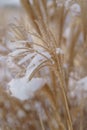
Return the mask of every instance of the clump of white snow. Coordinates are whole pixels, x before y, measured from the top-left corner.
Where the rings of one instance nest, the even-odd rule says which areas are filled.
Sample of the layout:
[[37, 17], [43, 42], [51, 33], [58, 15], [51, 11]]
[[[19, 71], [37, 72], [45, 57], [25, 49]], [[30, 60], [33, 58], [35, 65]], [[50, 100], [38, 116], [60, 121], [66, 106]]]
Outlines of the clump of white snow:
[[[82, 100], [86, 98], [87, 98], [87, 77], [85, 77], [81, 79], [80, 80], [75, 82], [74, 86], [75, 86], [73, 90], [74, 91], [70, 91], [72, 92], [70, 93], [72, 97], [76, 97], [79, 104], [81, 101]], [[73, 82], [72, 81], [72, 83], [73, 83]]]
[[27, 78], [23, 77], [23, 78], [12, 79], [9, 83], [8, 86], [9, 84], [9, 89], [12, 95], [13, 96], [21, 100], [26, 100], [33, 97], [36, 91], [45, 85], [45, 83], [44, 79], [40, 78], [34, 78], [30, 81], [27, 81]]
[[77, 88], [79, 88], [81, 90], [87, 91], [87, 77], [85, 77], [81, 79], [77, 82]]
[[72, 13], [73, 16], [78, 15], [81, 11], [80, 5], [76, 3], [72, 5], [70, 9]]
[[[47, 57], [48, 59], [51, 59], [51, 57], [49, 53], [45, 51], [45, 52], [41, 52], [42, 55], [38, 54], [35, 55], [34, 58], [31, 61], [26, 70], [26, 74], [25, 74], [27, 77], [30, 77], [30, 76], [32, 73], [40, 64], [43, 63], [45, 60], [48, 60], [45, 57]], [[43, 55], [43, 56], [42, 56]]]
[[63, 50], [59, 48], [56, 48], [56, 54], [64, 54]]
[[0, 56], [0, 62], [4, 62], [6, 59], [6, 57], [4, 56]]
[[76, 3], [71, 6], [71, 11], [76, 13], [80, 13], [81, 11], [80, 5]]
[[38, 113], [41, 118], [45, 121], [47, 120], [47, 117], [44, 110], [39, 102], [36, 102], [34, 106]]
[[17, 113], [18, 118], [22, 118], [26, 117], [26, 113], [22, 110], [18, 110]]
[[65, 6], [67, 10], [70, 6], [70, 4], [71, 0], [66, 0], [65, 5]]

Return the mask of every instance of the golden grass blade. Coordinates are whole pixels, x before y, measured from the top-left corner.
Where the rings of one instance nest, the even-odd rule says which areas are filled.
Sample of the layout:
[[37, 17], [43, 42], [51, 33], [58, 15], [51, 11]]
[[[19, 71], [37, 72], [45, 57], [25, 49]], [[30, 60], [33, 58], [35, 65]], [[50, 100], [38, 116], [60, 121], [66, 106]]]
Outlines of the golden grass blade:
[[41, 125], [42, 130], [45, 130], [44, 124], [42, 120], [42, 119], [38, 113], [40, 123]]
[[39, 65], [35, 68], [35, 69], [31, 74], [29, 77], [29, 80], [31, 80], [38, 71], [39, 73], [40, 69], [42, 69], [44, 67], [48, 66], [52, 68], [53, 67], [49, 64], [48, 63], [47, 59], [46, 61], [44, 61]]
[[34, 30], [35, 28], [37, 32], [40, 33], [40, 32], [37, 26], [34, 21], [37, 19], [37, 18], [33, 10], [29, 1], [30, 0], [20, 0], [21, 2], [21, 3], [25, 9], [29, 17], [29, 19], [31, 23], [34, 28]]

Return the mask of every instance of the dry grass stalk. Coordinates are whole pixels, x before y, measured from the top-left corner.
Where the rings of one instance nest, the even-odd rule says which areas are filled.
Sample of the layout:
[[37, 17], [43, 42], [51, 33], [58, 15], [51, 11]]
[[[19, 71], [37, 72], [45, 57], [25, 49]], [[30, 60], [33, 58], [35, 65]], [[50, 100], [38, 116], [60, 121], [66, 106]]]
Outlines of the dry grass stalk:
[[29, 19], [30, 20], [32, 25], [36, 30], [38, 33], [39, 31], [39, 30], [37, 26], [38, 25], [36, 25], [34, 20], [37, 19], [36, 17], [33, 9], [30, 2], [27, 0], [26, 1], [22, 0], [21, 1], [22, 5], [23, 4], [26, 11], [28, 13]]
[[[49, 50], [49, 54], [51, 54], [52, 59], [54, 62], [54, 70], [53, 68], [54, 72], [56, 70], [57, 77], [59, 78], [61, 89], [62, 95], [63, 93], [63, 98], [66, 111], [67, 115], [67, 122], [68, 128], [69, 130], [73, 130], [72, 126], [72, 122], [71, 120], [69, 108], [68, 104], [67, 97], [65, 90], [66, 86], [65, 85], [66, 83], [65, 82], [63, 68], [61, 63], [61, 59], [59, 57], [55, 52], [56, 48], [57, 48], [59, 47], [54, 37], [54, 36], [47, 25], [46, 24], [45, 22], [44, 24], [44, 19], [41, 20], [40, 18], [39, 22], [37, 19], [36, 23], [40, 31], [40, 33], [43, 39], [46, 41], [48, 50]], [[26, 7], [25, 0], [22, 0], [22, 2], [25, 9]], [[38, 6], [37, 3], [36, 3], [38, 9], [38, 13], [40, 10], [40, 8], [38, 8], [39, 7], [39, 3], [38, 2]], [[31, 7], [28, 7], [29, 8], [33, 8], [32, 7], [34, 8], [34, 5], [32, 5], [31, 6]], [[27, 13], [28, 12], [30, 15], [30, 11], [29, 13], [27, 8]], [[30, 19], [33, 21], [34, 21], [34, 19]], [[61, 13], [64, 14], [64, 11]], [[41, 15], [42, 17], [42, 14], [38, 14]], [[61, 17], [60, 20], [62, 20]], [[46, 44], [44, 43], [43, 43], [44, 45]], [[61, 34], [60, 37], [61, 39]], [[49, 63], [51, 63], [50, 61]], [[64, 10], [64, 7], [63, 8]], [[32, 15], [32, 12], [31, 13]], [[38, 19], [38, 16], [37, 17]], [[38, 69], [39, 71], [39, 68]]]
[[87, 12], [86, 14], [87, 1], [85, 0], [79, 0], [79, 2], [81, 9], [81, 16], [83, 28], [84, 37], [84, 41], [86, 44], [87, 40]]
[[[50, 14], [49, 8], [47, 5], [47, 1], [45, 0], [33, 0], [33, 4], [31, 4], [31, 2], [27, 0], [21, 0], [21, 2], [23, 6], [27, 12], [30, 21], [34, 30], [35, 31], [32, 31], [28, 30], [28, 32], [21, 30], [16, 26], [12, 27], [15, 34], [16, 39], [19, 40], [25, 40], [26, 44], [25, 48], [26, 50], [26, 55], [30, 53], [34, 52], [41, 55], [41, 56], [45, 58], [45, 61], [44, 61], [39, 65], [37, 67], [32, 73], [29, 78], [30, 80], [37, 72], [38, 74], [41, 68], [42, 70], [42, 67], [48, 66], [53, 73], [52, 76], [55, 74], [55, 77], [51, 77], [51, 80], [56, 81], [56, 77], [58, 80], [58, 82], [53, 82], [52, 88], [48, 86], [43, 87], [40, 91], [42, 94], [42, 98], [45, 96], [50, 102], [53, 109], [53, 115], [50, 115], [49, 112], [48, 108], [45, 105], [45, 103], [41, 97], [39, 97], [39, 99], [42, 104], [46, 114], [48, 118], [48, 125], [51, 130], [56, 130], [52, 124], [52, 118], [55, 119], [59, 126], [58, 130], [59, 129], [62, 130], [66, 130], [66, 129], [70, 130], [74, 130], [72, 118], [71, 120], [71, 111], [73, 114], [72, 109], [76, 112], [75, 113], [72, 117], [75, 118], [77, 117], [77, 111], [79, 114], [79, 110], [77, 109], [73, 109], [73, 107], [70, 111], [69, 103], [67, 95], [69, 91], [68, 88], [69, 87], [68, 84], [70, 73], [73, 72], [73, 68], [72, 70], [70, 69], [75, 67], [75, 65], [74, 61], [78, 59], [82, 60], [80, 56], [80, 54], [83, 58], [84, 54], [83, 51], [78, 53], [75, 49], [77, 42], [79, 36], [81, 31], [79, 27], [78, 28], [75, 34], [75, 31], [74, 33], [76, 26], [77, 28], [76, 22], [75, 24], [74, 20], [71, 29], [71, 36], [70, 47], [68, 53], [68, 64], [69, 64], [67, 80], [66, 81], [64, 66], [63, 68], [64, 62], [64, 54], [58, 54], [56, 53], [56, 49], [62, 47], [62, 38], [65, 20], [68, 12], [70, 10], [66, 10], [63, 2], [63, 5], [58, 7], [56, 1], [54, 0], [52, 0], [52, 8], [54, 11], [52, 18]], [[41, 47], [42, 48], [51, 55], [51, 59], [50, 59], [44, 54], [43, 54], [34, 48], [33, 46]], [[37, 37], [40, 41], [41, 43], [38, 42], [34, 40], [31, 41], [27, 40], [26, 33], [27, 35], [27, 33], [34, 37], [33, 38]], [[84, 37], [84, 41], [86, 41], [86, 33], [87, 33], [84, 25], [87, 25], [86, 24], [86, 20], [83, 20], [83, 22], [78, 25], [84, 26], [83, 27]], [[62, 117], [60, 113], [61, 108], [59, 102], [58, 103], [58, 98], [61, 99], [62, 104], [63, 102], [62, 108], [64, 105], [64, 110], [63, 115], [64, 113], [64, 120]], [[41, 117], [39, 117], [40, 125], [41, 123], [42, 130], [45, 130], [44, 122], [42, 121]], [[52, 25], [54, 25], [56, 36], [52, 29]], [[18, 57], [22, 58], [25, 54], [25, 53], [23, 53]], [[83, 18], [83, 12], [81, 17], [80, 22]], [[80, 63], [79, 66], [81, 67], [81, 61], [78, 62]], [[85, 65], [82, 64], [82, 66], [87, 66], [86, 65], [86, 62]], [[83, 9], [83, 5], [81, 3], [81, 5]], [[84, 9], [85, 13], [86, 8], [84, 8], [85, 10]], [[60, 88], [58, 92], [58, 87]], [[77, 20], [75, 21], [78, 21], [78, 17]], [[53, 20], [51, 19], [54, 18]], [[82, 126], [82, 121], [81, 124]]]

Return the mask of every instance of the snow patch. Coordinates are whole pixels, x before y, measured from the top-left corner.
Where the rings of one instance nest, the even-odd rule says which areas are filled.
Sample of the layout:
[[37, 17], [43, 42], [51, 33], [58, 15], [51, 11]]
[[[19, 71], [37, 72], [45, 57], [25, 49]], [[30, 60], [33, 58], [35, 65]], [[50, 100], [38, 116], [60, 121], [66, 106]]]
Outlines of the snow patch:
[[82, 100], [86, 98], [87, 98], [87, 77], [85, 77], [83, 78], [78, 81], [76, 81], [70, 80], [70, 85], [72, 86], [73, 84], [74, 88], [71, 92], [70, 95], [70, 96], [74, 98], [75, 96], [77, 99], [79, 104], [81, 101]]
[[34, 57], [36, 53], [32, 53], [25, 56], [25, 57], [21, 59], [18, 63], [20, 65], [26, 62], [27, 61], [28, 61], [33, 57]]
[[80, 5], [76, 3], [72, 5], [70, 9], [73, 16], [80, 14], [81, 10]]
[[[47, 57], [49, 60], [51, 57], [50, 54], [48, 52], [41, 52], [42, 55], [38, 54], [35, 55], [35, 57], [31, 60], [30, 64], [28, 66], [26, 71], [26, 74], [25, 74], [27, 77], [30, 77], [31, 74], [32, 74], [32, 73], [41, 63], [44, 62], [45, 60], [48, 60], [45, 57]], [[42, 56], [42, 55], [44, 55]]]
[[85, 77], [81, 79], [77, 82], [77, 89], [87, 91], [87, 77]]
[[56, 54], [64, 54], [63, 50], [59, 48], [56, 48]]
[[8, 86], [9, 84], [9, 89], [12, 95], [13, 96], [21, 100], [26, 100], [33, 97], [36, 91], [45, 85], [45, 83], [44, 79], [40, 78], [34, 78], [30, 81], [27, 81], [27, 78], [25, 77], [17, 79], [13, 79], [9, 82]]

